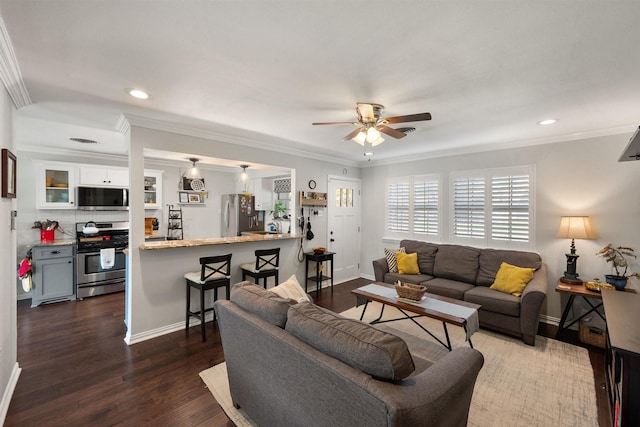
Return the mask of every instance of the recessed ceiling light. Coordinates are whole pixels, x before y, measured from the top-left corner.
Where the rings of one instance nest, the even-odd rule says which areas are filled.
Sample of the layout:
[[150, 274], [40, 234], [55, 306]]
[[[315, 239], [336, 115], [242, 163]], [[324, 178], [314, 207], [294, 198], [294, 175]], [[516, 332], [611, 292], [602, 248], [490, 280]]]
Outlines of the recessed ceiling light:
[[127, 92], [132, 96], [139, 99], [148, 99], [149, 97], [149, 95], [145, 92], [141, 90], [137, 89], [131, 89]]
[[371, 156], [375, 153], [371, 152], [366, 152], [365, 151], [364, 156]]
[[547, 119], [538, 122], [539, 125], [550, 125], [556, 123], [556, 119]]

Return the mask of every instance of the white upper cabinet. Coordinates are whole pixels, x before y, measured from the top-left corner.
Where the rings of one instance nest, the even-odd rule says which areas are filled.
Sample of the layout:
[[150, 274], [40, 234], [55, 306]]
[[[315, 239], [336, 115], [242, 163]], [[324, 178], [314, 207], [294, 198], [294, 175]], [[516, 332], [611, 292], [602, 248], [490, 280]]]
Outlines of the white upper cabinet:
[[39, 209], [75, 209], [75, 183], [77, 167], [69, 164], [42, 162], [38, 162], [36, 165], [37, 176], [36, 181], [36, 207]]
[[114, 186], [117, 187], [129, 187], [129, 171], [125, 168], [112, 168], [88, 166], [82, 166], [80, 169], [80, 185]]
[[255, 199], [255, 210], [266, 211], [272, 211], [274, 207], [273, 204], [273, 179], [264, 178], [262, 179], [256, 179], [250, 180], [248, 187], [248, 191], [254, 195]]

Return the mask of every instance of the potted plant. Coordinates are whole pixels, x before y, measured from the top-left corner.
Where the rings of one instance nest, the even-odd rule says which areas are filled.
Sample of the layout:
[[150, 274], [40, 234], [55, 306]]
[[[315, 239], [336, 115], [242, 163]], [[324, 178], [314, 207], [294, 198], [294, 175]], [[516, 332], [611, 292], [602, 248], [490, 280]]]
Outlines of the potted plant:
[[615, 274], [605, 275], [606, 282], [615, 286], [616, 290], [624, 290], [628, 279], [630, 277], [640, 278], [640, 274], [632, 272], [628, 273], [629, 264], [626, 257], [630, 257], [637, 258], [633, 248], [620, 246], [616, 247], [611, 244], [609, 244], [603, 248], [596, 254], [605, 258], [605, 261], [611, 263], [612, 267], [612, 272], [615, 271]]

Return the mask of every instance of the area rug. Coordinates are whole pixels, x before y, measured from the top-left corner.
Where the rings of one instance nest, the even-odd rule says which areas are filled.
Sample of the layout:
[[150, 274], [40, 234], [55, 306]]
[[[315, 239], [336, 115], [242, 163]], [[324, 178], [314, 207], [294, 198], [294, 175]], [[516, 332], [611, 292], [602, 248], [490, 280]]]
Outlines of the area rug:
[[[483, 329], [472, 336], [473, 347], [482, 352], [485, 360], [475, 386], [469, 414], [468, 426], [597, 426], [597, 409], [593, 372], [586, 349], [540, 336], [536, 337], [536, 347], [525, 345], [521, 340]], [[377, 327], [402, 337], [407, 343], [412, 353], [434, 362], [449, 352], [409, 320], [378, 325]], [[232, 406], [227, 379], [226, 365], [222, 363], [200, 373], [201, 377], [229, 418], [238, 426], [252, 426], [257, 425], [241, 410], [237, 410]], [[448, 329], [453, 347], [466, 346], [463, 328], [448, 325]], [[444, 335], [441, 323], [427, 318], [420, 318], [419, 322], [442, 339]], [[364, 319], [370, 321], [377, 317], [380, 311], [379, 303], [370, 303]], [[341, 313], [344, 317], [359, 318], [363, 307], [356, 307]], [[387, 306], [383, 319], [395, 318], [401, 316], [396, 309]]]

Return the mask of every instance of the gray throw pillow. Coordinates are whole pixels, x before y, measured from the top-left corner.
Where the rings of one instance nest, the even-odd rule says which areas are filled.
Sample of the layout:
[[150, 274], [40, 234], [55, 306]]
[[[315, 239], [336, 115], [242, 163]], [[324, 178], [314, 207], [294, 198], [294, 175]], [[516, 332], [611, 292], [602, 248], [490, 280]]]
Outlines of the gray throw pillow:
[[385, 248], [384, 250], [389, 272], [396, 273], [398, 272], [398, 267], [396, 255], [399, 252], [405, 253], [405, 247], [401, 247], [397, 249], [393, 249]]
[[285, 330], [316, 349], [337, 359], [378, 379], [395, 381], [405, 378], [413, 372], [415, 368], [413, 360], [406, 344], [402, 339], [392, 334], [384, 332], [358, 320], [348, 319], [328, 310], [309, 303], [301, 303], [289, 308], [288, 317]]
[[287, 314], [288, 310], [291, 305], [291, 300], [282, 298], [272, 292], [266, 290], [259, 286], [247, 281], [235, 284], [231, 289], [230, 296], [230, 300], [242, 309], [251, 313], [274, 325], [284, 328], [287, 321]]

